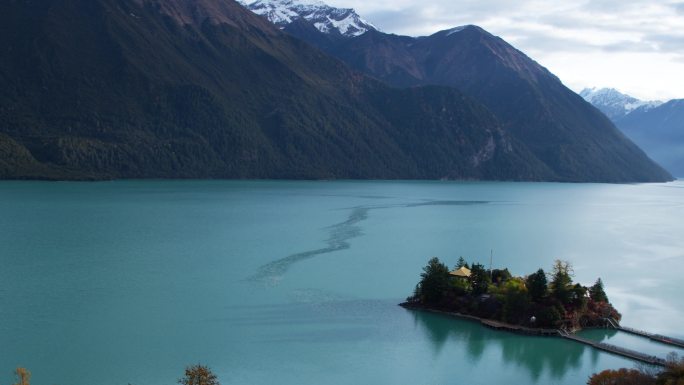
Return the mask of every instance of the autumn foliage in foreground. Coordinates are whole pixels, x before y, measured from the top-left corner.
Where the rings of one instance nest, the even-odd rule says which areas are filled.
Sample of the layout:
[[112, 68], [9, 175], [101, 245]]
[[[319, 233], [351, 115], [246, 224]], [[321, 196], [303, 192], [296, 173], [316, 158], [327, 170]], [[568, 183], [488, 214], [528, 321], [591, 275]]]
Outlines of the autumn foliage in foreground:
[[589, 380], [588, 385], [655, 385], [655, 378], [635, 369], [628, 369], [622, 368], [618, 370], [605, 370], [592, 376]]
[[[208, 367], [200, 364], [186, 367], [184, 376], [177, 381], [181, 385], [220, 385], [216, 376]], [[12, 385], [30, 385], [30, 381], [31, 373], [25, 368], [19, 367], [14, 371], [17, 382]]]
[[182, 385], [219, 385], [217, 378], [208, 367], [198, 364], [186, 368], [184, 377], [178, 380], [178, 383]]
[[684, 385], [684, 358], [679, 358], [674, 352], [668, 355], [666, 367], [661, 371], [627, 369], [623, 368], [618, 370], [605, 370], [590, 377], [587, 385]]

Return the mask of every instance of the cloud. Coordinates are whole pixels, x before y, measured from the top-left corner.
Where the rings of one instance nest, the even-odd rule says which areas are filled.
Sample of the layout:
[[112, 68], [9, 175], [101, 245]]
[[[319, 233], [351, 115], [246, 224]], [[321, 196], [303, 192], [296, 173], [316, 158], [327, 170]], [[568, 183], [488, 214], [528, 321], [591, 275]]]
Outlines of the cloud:
[[658, 52], [670, 52], [684, 56], [684, 35], [683, 31], [676, 34], [655, 34], [647, 36], [647, 41], [652, 42], [657, 48]]
[[[541, 0], [502, 1], [498, 0], [436, 0], [418, 3], [413, 0], [327, 0], [331, 5], [354, 8], [364, 17], [386, 32], [414, 36], [429, 35], [438, 31], [465, 24], [476, 24], [511, 43], [561, 77], [577, 87], [606, 85], [615, 87], [645, 99], [684, 98], [684, 77], [673, 72], [675, 65], [681, 73], [681, 63], [684, 58], [684, 2], [668, 0], [579, 0], [574, 2]], [[587, 66], [600, 67], [611, 73], [601, 74]], [[616, 84], [596, 84], [608, 78], [615, 79]], [[601, 60], [617, 67], [611, 67], [590, 60]], [[563, 57], [577, 62], [563, 62]], [[625, 57], [635, 62], [624, 62]]]
[[672, 5], [676, 12], [677, 12], [684, 15], [684, 3], [676, 3]]

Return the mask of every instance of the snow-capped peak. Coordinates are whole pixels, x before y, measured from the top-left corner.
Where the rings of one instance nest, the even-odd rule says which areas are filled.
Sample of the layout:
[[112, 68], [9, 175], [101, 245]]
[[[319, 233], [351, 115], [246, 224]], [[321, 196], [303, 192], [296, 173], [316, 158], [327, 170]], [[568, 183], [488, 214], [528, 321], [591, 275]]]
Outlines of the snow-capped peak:
[[579, 93], [583, 98], [606, 114], [610, 119], [614, 121], [621, 118], [637, 109], [646, 110], [656, 107], [664, 103], [660, 101], [643, 101], [626, 94], [624, 94], [613, 88], [586, 88]]
[[273, 23], [282, 28], [301, 17], [310, 22], [320, 31], [324, 33], [338, 33], [343, 36], [349, 37], [358, 36], [370, 30], [378, 30], [372, 24], [363, 19], [352, 9], [337, 8], [329, 6], [320, 1], [310, 0], [237, 0], [243, 5], [253, 12], [265, 17]]

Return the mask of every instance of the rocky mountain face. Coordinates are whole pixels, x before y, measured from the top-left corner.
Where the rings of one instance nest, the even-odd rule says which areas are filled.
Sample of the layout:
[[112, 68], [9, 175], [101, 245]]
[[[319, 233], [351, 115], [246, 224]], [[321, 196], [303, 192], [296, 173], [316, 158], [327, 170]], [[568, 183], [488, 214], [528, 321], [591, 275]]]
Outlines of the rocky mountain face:
[[0, 6], [0, 139], [0, 178], [89, 179], [122, 178], [372, 178], [539, 180], [554, 178], [553, 173], [520, 142], [505, 132], [496, 117], [479, 103], [450, 87], [424, 87], [399, 90], [354, 72], [338, 60], [286, 34], [232, 1], [196, 0], [37, 0], [3, 2]]
[[637, 174], [648, 179], [663, 180], [670, 178], [666, 172], [656, 165], [635, 145], [615, 128], [611, 121], [576, 94], [564, 86], [559, 79], [543, 67], [501, 39], [476, 26], [462, 26], [422, 37], [397, 36], [371, 29], [362, 35], [330, 40], [327, 33], [315, 28], [305, 27], [306, 20], [298, 19], [296, 28], [284, 28], [288, 33], [313, 45], [342, 60], [353, 68], [397, 87], [436, 85], [455, 88], [483, 104], [499, 118], [505, 131], [529, 148], [533, 155], [550, 168], [554, 180], [573, 181], [588, 180], [617, 182], [632, 178]]
[[609, 118], [614, 122], [624, 117], [635, 110], [647, 111], [662, 104], [660, 101], [643, 101], [628, 95], [624, 94], [613, 88], [586, 88], [580, 92], [580, 96], [603, 112]]

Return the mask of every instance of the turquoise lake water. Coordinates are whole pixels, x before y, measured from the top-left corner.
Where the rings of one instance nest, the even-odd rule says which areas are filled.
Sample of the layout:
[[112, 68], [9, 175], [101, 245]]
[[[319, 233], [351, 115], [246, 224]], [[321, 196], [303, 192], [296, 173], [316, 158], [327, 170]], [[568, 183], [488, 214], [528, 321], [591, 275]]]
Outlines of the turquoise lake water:
[[[610, 299], [623, 314], [623, 324], [684, 339], [684, 182], [634, 185], [512, 183], [403, 182], [167, 181], [119, 181], [92, 183], [0, 182], [0, 384], [11, 384], [13, 367], [23, 366], [32, 370], [34, 385], [174, 384], [186, 365], [200, 362], [209, 365], [224, 384], [584, 384], [592, 373], [608, 368], [633, 367], [634, 362], [561, 339], [528, 337], [489, 330], [470, 322], [408, 311], [396, 305], [412, 292], [424, 264], [435, 255], [453, 266], [460, 256], [489, 265], [490, 250], [494, 249], [494, 267], [506, 266], [518, 276], [543, 268], [548, 270], [555, 258], [573, 262], [576, 281], [589, 285], [600, 275]], [[663, 356], [674, 349], [620, 333], [600, 330], [588, 332], [590, 337]]]

